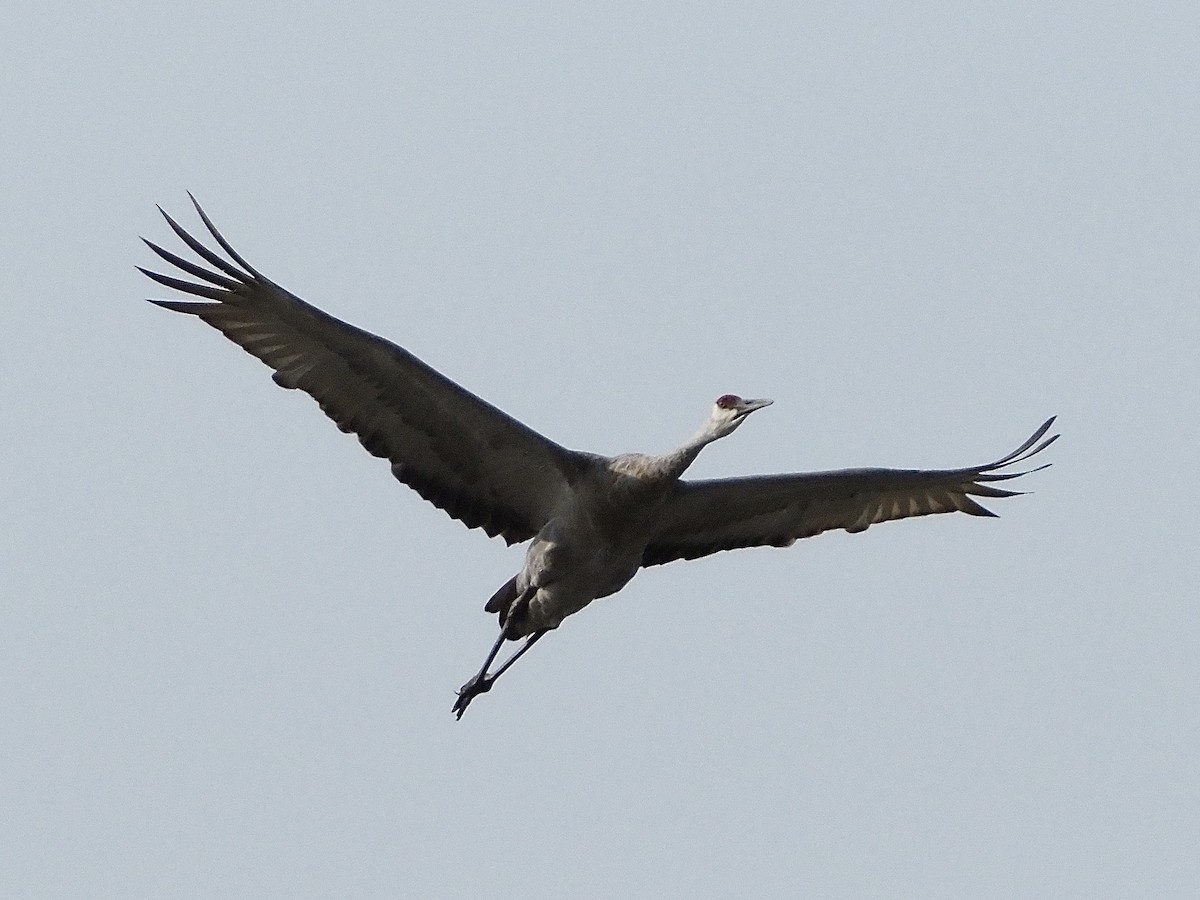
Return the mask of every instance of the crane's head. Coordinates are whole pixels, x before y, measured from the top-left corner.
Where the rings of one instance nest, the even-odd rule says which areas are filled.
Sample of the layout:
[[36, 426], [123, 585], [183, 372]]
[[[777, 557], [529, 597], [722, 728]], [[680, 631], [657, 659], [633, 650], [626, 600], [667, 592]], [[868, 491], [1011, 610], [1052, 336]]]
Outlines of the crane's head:
[[738, 428], [752, 412], [770, 405], [774, 402], [769, 399], [747, 399], [731, 394], [721, 396], [715, 401], [710, 418], [709, 426], [713, 439], [726, 436]]

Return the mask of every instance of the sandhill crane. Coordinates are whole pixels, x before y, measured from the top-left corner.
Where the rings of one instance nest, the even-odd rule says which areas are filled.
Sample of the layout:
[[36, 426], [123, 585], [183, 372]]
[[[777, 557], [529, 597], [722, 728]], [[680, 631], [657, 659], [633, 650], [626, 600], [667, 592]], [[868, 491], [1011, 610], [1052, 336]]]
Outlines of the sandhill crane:
[[[255, 270], [228, 243], [193, 197], [200, 220], [228, 259], [201, 243], [159, 207], [170, 228], [208, 267], [189, 261], [147, 240], [150, 250], [196, 282], [138, 268], [156, 282], [202, 300], [150, 300], [163, 308], [197, 316], [273, 369], [276, 384], [310, 394], [342, 431], [354, 433], [370, 453], [389, 460], [394, 476], [457, 520], [511, 544], [530, 541], [523, 566], [484, 606], [499, 619], [500, 633], [478, 672], [460, 688], [452, 710], [459, 719], [474, 697], [482, 693], [542, 636], [593, 601], [623, 588], [642, 567], [701, 557], [718, 551], [762, 545], [781, 547], [834, 528], [857, 534], [878, 522], [957, 510], [975, 516], [995, 516], [973, 497], [1000, 498], [1021, 493], [992, 486], [1042, 468], [1016, 472], [1011, 468], [1046, 449], [1059, 435], [1046, 436], [1054, 420], [1049, 418], [1016, 451], [988, 464], [945, 470], [864, 469], [690, 481], [680, 477], [707, 444], [733, 433], [751, 414], [773, 402], [727, 394], [717, 399], [704, 426], [678, 449], [662, 456], [631, 454], [608, 457], [565, 449], [454, 383], [400, 347], [339, 320], [302, 301]], [[488, 673], [505, 640], [525, 640], [502, 666]]]

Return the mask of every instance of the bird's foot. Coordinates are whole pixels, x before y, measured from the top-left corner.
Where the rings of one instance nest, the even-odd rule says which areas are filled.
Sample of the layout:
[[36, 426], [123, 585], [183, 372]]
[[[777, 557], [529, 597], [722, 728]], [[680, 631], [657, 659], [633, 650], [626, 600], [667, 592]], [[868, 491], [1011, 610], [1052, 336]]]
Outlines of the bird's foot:
[[459, 721], [466, 709], [475, 696], [487, 692], [491, 689], [494, 678], [480, 672], [458, 690], [458, 697], [453, 707], [456, 717]]

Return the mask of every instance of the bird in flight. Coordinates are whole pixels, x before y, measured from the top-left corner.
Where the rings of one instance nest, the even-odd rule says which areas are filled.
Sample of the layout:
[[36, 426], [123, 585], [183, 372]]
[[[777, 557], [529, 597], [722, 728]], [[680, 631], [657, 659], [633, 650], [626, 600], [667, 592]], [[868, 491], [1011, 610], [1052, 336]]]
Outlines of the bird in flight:
[[[664, 455], [625, 454], [609, 457], [563, 448], [450, 380], [401, 347], [340, 320], [301, 300], [254, 269], [233, 249], [192, 196], [200, 220], [224, 256], [204, 244], [159, 208], [171, 230], [204, 265], [144, 241], [159, 258], [194, 280], [138, 268], [159, 284], [199, 299], [149, 301], [164, 308], [198, 317], [271, 368], [277, 385], [309, 394], [342, 431], [355, 434], [369, 453], [388, 460], [395, 477], [456, 520], [512, 544], [530, 542], [522, 568], [484, 606], [499, 617], [499, 635], [478, 672], [459, 689], [452, 711], [458, 716], [541, 637], [596, 599], [618, 592], [643, 567], [696, 558], [724, 550], [762, 545], [781, 547], [835, 528], [855, 534], [884, 521], [956, 511], [975, 516], [995, 516], [973, 498], [1002, 498], [1021, 493], [994, 485], [1046, 467], [1013, 469], [1053, 444], [1050, 418], [1013, 452], [987, 464], [942, 470], [872, 468], [689, 481], [680, 478], [706, 445], [729, 435], [772, 400], [719, 396], [701, 428], [677, 449]], [[505, 641], [523, 642], [502, 665], [490, 671]]]

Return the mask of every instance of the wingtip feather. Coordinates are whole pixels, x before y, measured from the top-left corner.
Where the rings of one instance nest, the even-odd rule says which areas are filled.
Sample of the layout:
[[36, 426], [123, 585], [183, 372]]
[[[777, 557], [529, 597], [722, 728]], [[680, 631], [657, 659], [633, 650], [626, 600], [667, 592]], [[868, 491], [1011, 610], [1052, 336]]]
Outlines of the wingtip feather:
[[180, 301], [146, 298], [146, 302], [174, 312], [197, 315], [220, 304], [208, 303], [198, 301]]
[[248, 264], [245, 260], [231, 245], [219, 231], [192, 193], [189, 190], [188, 195], [195, 209], [206, 228], [221, 247], [237, 265], [241, 266], [244, 270], [256, 279], [263, 280], [263, 276], [258, 271]]

